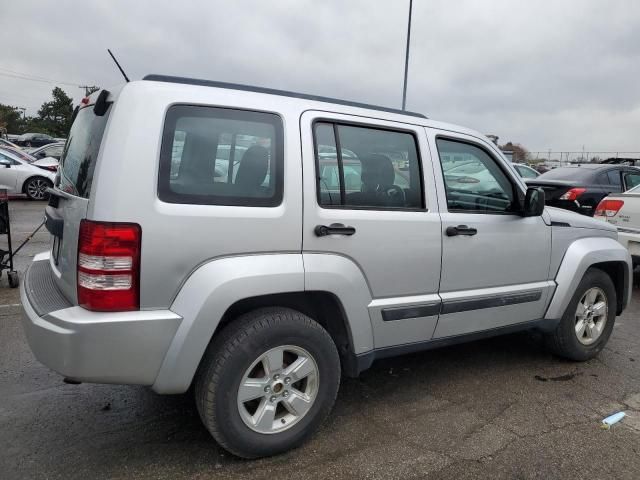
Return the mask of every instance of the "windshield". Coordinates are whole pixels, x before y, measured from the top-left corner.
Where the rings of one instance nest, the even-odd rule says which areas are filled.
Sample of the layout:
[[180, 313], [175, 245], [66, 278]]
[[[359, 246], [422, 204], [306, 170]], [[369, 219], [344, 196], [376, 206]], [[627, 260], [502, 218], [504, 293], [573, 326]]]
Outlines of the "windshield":
[[93, 106], [88, 106], [79, 111], [70, 131], [67, 143], [60, 159], [60, 177], [59, 188], [64, 191], [85, 198], [89, 197], [93, 174], [104, 131], [110, 110], [102, 116], [96, 116], [93, 111]]

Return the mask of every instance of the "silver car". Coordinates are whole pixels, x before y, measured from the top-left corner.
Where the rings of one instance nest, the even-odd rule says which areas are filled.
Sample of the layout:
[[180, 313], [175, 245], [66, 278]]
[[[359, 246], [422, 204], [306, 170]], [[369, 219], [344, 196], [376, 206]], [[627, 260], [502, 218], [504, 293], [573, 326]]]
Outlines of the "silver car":
[[[218, 443], [237, 456], [252, 458], [282, 453], [303, 443], [331, 411], [342, 375], [356, 376], [378, 359], [520, 330], [540, 330], [553, 353], [580, 362], [600, 353], [630, 298], [631, 264], [629, 253], [617, 241], [615, 226], [564, 210], [544, 207], [544, 191], [528, 187], [493, 144], [480, 133], [407, 112], [288, 92], [174, 77], [150, 76], [113, 90], [96, 92], [75, 118], [45, 216], [51, 237], [51, 248], [35, 257], [21, 287], [26, 335], [36, 357], [44, 364], [74, 381], [146, 385], [160, 394], [183, 393], [193, 386], [200, 417]], [[443, 170], [443, 164], [458, 158], [474, 162], [474, 178], [483, 178], [492, 188], [471, 188]]]
[[53, 186], [53, 181], [56, 173], [44, 165], [40, 167], [29, 162], [32, 157], [23, 152], [7, 148], [0, 148], [0, 188], [6, 189], [8, 194], [26, 194], [29, 199], [36, 200], [43, 200], [48, 198], [47, 189]]

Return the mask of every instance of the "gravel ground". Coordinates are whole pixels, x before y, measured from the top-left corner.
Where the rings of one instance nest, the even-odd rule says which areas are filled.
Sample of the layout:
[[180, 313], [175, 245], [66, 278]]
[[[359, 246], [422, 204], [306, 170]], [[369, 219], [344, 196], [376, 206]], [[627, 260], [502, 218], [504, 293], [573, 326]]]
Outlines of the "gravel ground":
[[[632, 304], [617, 321], [611, 340], [599, 357], [583, 364], [557, 359], [542, 349], [535, 335], [517, 334], [378, 362], [358, 379], [344, 379], [334, 411], [322, 429], [304, 447], [278, 457], [256, 461], [240, 461], [221, 450], [200, 423], [191, 394], [161, 397], [143, 387], [62, 383], [62, 378], [38, 363], [29, 351], [21, 326], [18, 290], [8, 289], [4, 274], [0, 283], [0, 478], [58, 479], [112, 478], [123, 479], [232, 478], [255, 479], [294, 475], [309, 478], [539, 478], [543, 479], [566, 478], [640, 478], [640, 291], [635, 292]], [[12, 200], [14, 239], [19, 241], [37, 226], [42, 217], [43, 203]], [[35, 253], [48, 249], [48, 233], [42, 232], [19, 254], [18, 268], [23, 270]], [[609, 432], [598, 428], [604, 415], [623, 409], [628, 416]]]

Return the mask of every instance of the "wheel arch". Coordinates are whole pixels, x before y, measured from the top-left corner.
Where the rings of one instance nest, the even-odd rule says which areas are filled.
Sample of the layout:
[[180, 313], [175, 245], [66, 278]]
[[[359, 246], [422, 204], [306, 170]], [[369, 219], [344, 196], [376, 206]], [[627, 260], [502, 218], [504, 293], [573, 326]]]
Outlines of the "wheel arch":
[[302, 312], [322, 324], [334, 340], [340, 354], [344, 373], [353, 376], [359, 373], [357, 354], [373, 349], [373, 335], [367, 307], [372, 299], [361, 270], [350, 260], [340, 256], [290, 254], [265, 254], [218, 258], [201, 265], [185, 280], [170, 309], [183, 319], [168, 350], [152, 387], [157, 393], [181, 393], [188, 389], [210, 341], [218, 332], [241, 314], [254, 309], [267, 306], [289, 307]]
[[29, 181], [36, 178], [41, 178], [46, 181], [52, 184], [53, 186], [53, 182], [50, 179], [43, 175], [35, 174], [33, 174], [23, 180], [22, 183], [21, 189], [21, 193], [26, 194], [26, 187]]
[[300, 291], [294, 292], [279, 293], [245, 298], [236, 302], [227, 309], [215, 331], [214, 336], [242, 314], [264, 307], [280, 307], [289, 308], [300, 312], [311, 318], [325, 328], [333, 340], [339, 353], [343, 372], [348, 376], [355, 376], [359, 373], [353, 347], [353, 337], [347, 316], [343, 304], [334, 293], [326, 291]]
[[621, 261], [609, 261], [592, 264], [589, 268], [597, 268], [605, 272], [611, 279], [614, 285], [616, 293], [616, 315], [620, 315], [626, 306], [625, 297], [625, 293], [629, 288], [631, 281], [626, 264]]
[[570, 244], [565, 253], [555, 279], [557, 286], [545, 315], [546, 319], [560, 319], [564, 312], [586, 271], [590, 268], [599, 268], [610, 276], [616, 289], [617, 297], [616, 314], [620, 315], [628, 303], [631, 293], [632, 266], [630, 254], [622, 245], [612, 238], [604, 237], [590, 237], [577, 240]]

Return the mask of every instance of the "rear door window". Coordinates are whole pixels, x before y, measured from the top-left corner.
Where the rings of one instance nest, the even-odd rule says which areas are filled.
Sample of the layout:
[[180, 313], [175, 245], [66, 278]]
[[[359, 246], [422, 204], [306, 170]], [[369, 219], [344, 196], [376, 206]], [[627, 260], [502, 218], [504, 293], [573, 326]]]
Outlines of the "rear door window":
[[60, 161], [60, 173], [59, 188], [64, 191], [83, 198], [89, 198], [93, 175], [100, 146], [108, 118], [110, 109], [102, 116], [95, 116], [92, 105], [81, 109], [75, 119], [69, 134], [68, 140], [62, 153]]
[[314, 130], [318, 188], [318, 201], [322, 207], [419, 210], [424, 208], [420, 159], [415, 137], [412, 133], [370, 126], [348, 125], [324, 121], [315, 123]]
[[269, 113], [211, 107], [176, 105], [169, 109], [165, 124], [161, 153], [158, 195], [161, 200], [172, 203], [250, 206], [275, 206], [281, 203], [283, 192], [284, 143], [282, 122], [279, 116]]
[[620, 171], [618, 170], [611, 170], [607, 172], [607, 175], [611, 184], [617, 186], [621, 187], [621, 182]]

